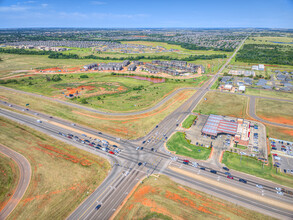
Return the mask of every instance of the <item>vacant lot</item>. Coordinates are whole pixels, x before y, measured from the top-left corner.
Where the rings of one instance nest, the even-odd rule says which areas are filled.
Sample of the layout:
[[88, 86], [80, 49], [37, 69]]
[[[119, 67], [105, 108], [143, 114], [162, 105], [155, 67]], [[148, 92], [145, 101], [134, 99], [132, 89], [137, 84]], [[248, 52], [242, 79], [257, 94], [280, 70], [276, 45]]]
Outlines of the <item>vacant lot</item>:
[[241, 160], [241, 156], [235, 153], [227, 152], [225, 152], [223, 156], [222, 163], [224, 163], [228, 168], [232, 169], [253, 175], [259, 177], [281, 184], [286, 186], [293, 187], [293, 176], [289, 174], [285, 174], [280, 172], [276, 172], [276, 168], [273, 167], [271, 157], [269, 157], [269, 165], [264, 165], [263, 167], [263, 163], [255, 158], [250, 157], [246, 156], [242, 156]]
[[[193, 112], [199, 112], [197, 113], [203, 114], [210, 115], [208, 114], [224, 115], [233, 117], [237, 117], [244, 118], [246, 114], [247, 103], [247, 99], [246, 97], [237, 95], [224, 93], [214, 92], [208, 92], [206, 95], [196, 107]], [[205, 97], [208, 100], [204, 100]]]
[[172, 181], [167, 177], [162, 175], [158, 177], [152, 176], [144, 181], [144, 183], [139, 185], [132, 195], [127, 201], [115, 218], [120, 220], [129, 219], [181, 219], [179, 220], [188, 219], [272, 219], [272, 218], [248, 209], [236, 205], [226, 201], [176, 183]]
[[292, 43], [293, 42], [292, 37], [271, 37], [265, 36], [267, 37], [249, 37], [245, 42], [245, 44], [273, 44], [284, 45], [293, 46]]
[[32, 169], [32, 175], [31, 182], [24, 196], [17, 207], [10, 215], [10, 219], [64, 219], [104, 180], [110, 168], [110, 164], [106, 160], [102, 158], [83, 151], [45, 135], [32, 129], [1, 117], [0, 120], [0, 143], [5, 143], [5, 145], [18, 152], [27, 158], [31, 165]]
[[276, 91], [272, 91], [260, 89], [256, 89], [248, 88], [246, 90], [246, 94], [251, 95], [266, 97], [278, 98], [283, 99], [293, 99], [293, 93], [282, 92]]
[[197, 91], [193, 90], [187, 90], [181, 91], [161, 106], [150, 112], [133, 116], [110, 116], [94, 113], [84, 110], [44, 99], [24, 94], [20, 96], [19, 94], [13, 92], [0, 90], [0, 96], [7, 101], [13, 103], [24, 106], [29, 103], [30, 108], [42, 112], [55, 116], [90, 127], [97, 129], [116, 136], [131, 139], [137, 138], [145, 135], [158, 123], [181, 105]]
[[[178, 88], [185, 87], [194, 87], [208, 79], [206, 76], [195, 78], [197, 79], [179, 80], [181, 81], [168, 80], [164, 83], [152, 83], [152, 82], [119, 76], [114, 76], [108, 73], [88, 73], [86, 74], [75, 74], [55, 76], [49, 75], [40, 75], [32, 77], [24, 77], [22, 78], [3, 85], [9, 87], [44, 95], [67, 101], [85, 105], [96, 108], [114, 112], [137, 111], [151, 107]], [[70, 99], [64, 96], [70, 95], [76, 98]], [[89, 78], [81, 78], [86, 76]]]
[[272, 100], [264, 99], [257, 99], [256, 102], [256, 114], [260, 117], [264, 119], [269, 121], [278, 123], [285, 124], [293, 125], [293, 103], [289, 102]]
[[268, 125], [266, 125], [267, 132], [268, 136], [274, 138], [282, 140], [290, 141], [293, 142], [293, 129], [282, 128], [280, 127]]
[[196, 115], [189, 115], [184, 121], [182, 124], [182, 127], [185, 128], [190, 128], [193, 123], [197, 117]]
[[0, 211], [4, 208], [6, 204], [13, 194], [14, 190], [15, 190], [18, 183], [19, 175], [19, 169], [16, 163], [11, 159], [0, 153]]
[[171, 138], [168, 140], [167, 145], [167, 146], [169, 150], [174, 152], [179, 155], [186, 156], [196, 159], [204, 160], [208, 159], [209, 155], [210, 155], [211, 149], [199, 146], [197, 146], [190, 144], [190, 141], [186, 139], [185, 134], [186, 133], [178, 132], [174, 134], [173, 134]]

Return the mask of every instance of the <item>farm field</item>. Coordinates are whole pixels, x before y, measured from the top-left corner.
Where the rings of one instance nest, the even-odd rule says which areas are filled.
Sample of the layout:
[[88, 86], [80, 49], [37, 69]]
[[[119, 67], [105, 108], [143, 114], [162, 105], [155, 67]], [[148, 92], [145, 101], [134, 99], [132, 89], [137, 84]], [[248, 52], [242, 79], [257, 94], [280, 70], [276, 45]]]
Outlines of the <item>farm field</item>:
[[149, 178], [144, 180], [143, 183], [138, 186], [115, 217], [114, 220], [135, 219], [164, 219], [168, 220], [175, 219], [253, 219], [274, 219], [270, 217], [228, 202], [210, 195], [182, 185], [175, 182], [162, 174], [158, 177], [150, 176]]
[[292, 112], [293, 107], [293, 103], [284, 101], [271, 100], [265, 99], [256, 99], [256, 114], [260, 117], [266, 120], [273, 122], [284, 124], [293, 125], [293, 110]]
[[253, 175], [259, 177], [284, 185], [284, 186], [293, 187], [293, 176], [289, 174], [285, 174], [281, 172], [280, 171], [276, 172], [276, 168], [272, 166], [272, 159], [270, 155], [269, 158], [269, 164], [263, 166], [263, 163], [255, 158], [250, 157], [246, 156], [242, 156], [241, 160], [241, 155], [234, 153], [229, 152], [225, 151], [223, 156], [222, 163], [224, 163], [228, 168]]
[[260, 89], [247, 88], [245, 93], [248, 95], [260, 96], [267, 97], [275, 98], [286, 99], [293, 99], [293, 93], [282, 92], [276, 91], [272, 91]]
[[[212, 114], [228, 116], [234, 117], [245, 118], [246, 114], [247, 102], [247, 97], [232, 94], [215, 92], [208, 92], [198, 105], [195, 107], [194, 112], [207, 115]], [[205, 97], [208, 100], [204, 100]]]
[[0, 203], [0, 211], [4, 208], [6, 204], [13, 194], [13, 193], [17, 186], [19, 178], [19, 169], [16, 163], [11, 159], [7, 157], [7, 156], [0, 153]]
[[167, 145], [168, 150], [172, 151], [177, 154], [179, 155], [186, 156], [196, 159], [205, 160], [207, 160], [210, 154], [211, 150], [211, 149], [199, 146], [192, 145], [186, 138], [185, 135], [185, 133], [181, 132], [176, 132], [176, 133], [172, 135], [170, 139], [168, 140], [166, 145]]
[[292, 45], [293, 47], [293, 42], [292, 37], [284, 36], [286, 37], [267, 37], [269, 36], [263, 37], [256, 37], [252, 36], [254, 37], [249, 37], [245, 42], [245, 44], [262, 44], [285, 45]]
[[[89, 73], [85, 74], [41, 75], [20, 78], [10, 83], [2, 85], [9, 87], [39, 94], [74, 103], [81, 104], [94, 108], [101, 109], [105, 111], [118, 112], [127, 112], [136, 111], [149, 108], [177, 89], [183, 87], [195, 87], [207, 80], [207, 76], [199, 77], [195, 79], [177, 80], [167, 79], [165, 83], [153, 83], [145, 80], [141, 80], [119, 76], [114, 76], [109, 73]], [[66, 96], [72, 96], [73, 98], [64, 97]]]
[[52, 101], [24, 94], [20, 96], [15, 94], [14, 92], [0, 90], [0, 94], [1, 98], [9, 102], [24, 106], [28, 103], [30, 103], [30, 109], [38, 111], [62, 118], [73, 122], [100, 130], [112, 135], [122, 137], [122, 138], [133, 139], [146, 135], [152, 128], [168, 115], [181, 105], [197, 91], [195, 90], [185, 90], [178, 93], [158, 108], [150, 112], [133, 116], [108, 116], [95, 113], [62, 104]]
[[104, 180], [110, 168], [110, 164], [106, 160], [102, 158], [81, 150], [52, 138], [44, 134], [22, 125], [1, 117], [0, 120], [0, 143], [5, 143], [5, 145], [18, 152], [27, 158], [31, 165], [32, 169], [32, 175], [31, 182], [24, 196], [17, 207], [10, 215], [10, 219], [49, 219], [61, 219], [65, 218]]

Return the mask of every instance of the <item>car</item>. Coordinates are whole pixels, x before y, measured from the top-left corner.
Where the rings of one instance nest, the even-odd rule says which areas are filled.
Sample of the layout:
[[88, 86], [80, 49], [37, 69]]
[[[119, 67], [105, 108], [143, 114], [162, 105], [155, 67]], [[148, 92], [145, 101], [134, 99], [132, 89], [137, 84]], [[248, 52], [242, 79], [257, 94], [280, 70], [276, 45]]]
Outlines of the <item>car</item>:
[[154, 151], [154, 148], [151, 148], [151, 151]]
[[241, 179], [240, 177], [239, 182], [246, 183], [247, 183], [247, 181], [243, 179]]
[[143, 141], [142, 144], [145, 144], [146, 141]]
[[225, 175], [230, 176], [232, 174], [229, 172], [225, 172]]
[[146, 166], [147, 162], [144, 162], [143, 165]]
[[94, 145], [90, 143], [89, 146], [93, 147]]
[[41, 120], [37, 120], [38, 123], [42, 123], [42, 121]]
[[229, 168], [225, 167], [223, 167], [224, 170], [229, 171]]
[[287, 173], [286, 169], [283, 169], [284, 173]]
[[98, 134], [102, 134], [102, 132], [98, 132]]
[[57, 134], [62, 135], [62, 133], [60, 132]]
[[263, 189], [263, 186], [259, 184], [257, 184], [256, 187], [262, 189]]
[[165, 139], [167, 140], [168, 138], [166, 135]]
[[115, 148], [119, 147], [117, 145], [113, 145], [114, 149]]
[[291, 174], [293, 174], [293, 170], [291, 170]]
[[140, 150], [143, 150], [143, 147], [140, 147]]
[[158, 128], [158, 125], [156, 125], [156, 128]]
[[12, 107], [11, 103], [10, 105], [9, 103], [9, 107]]
[[277, 187], [275, 188], [277, 191], [281, 191], [281, 188]]
[[235, 179], [230, 175], [228, 175], [227, 178], [231, 179]]
[[279, 191], [275, 192], [279, 195], [283, 196], [283, 192]]
[[100, 203], [99, 205], [97, 205], [95, 209], [98, 210], [100, 209], [101, 205]]
[[205, 167], [200, 167], [201, 170], [205, 170]]
[[138, 166], [141, 166], [143, 164], [140, 162], [139, 161]]
[[82, 136], [87, 137], [87, 135], [86, 134], [82, 134]]
[[210, 170], [211, 173], [216, 174], [217, 174], [217, 171], [213, 170]]
[[278, 156], [278, 154], [271, 154], [274, 156]]
[[73, 126], [76, 126], [76, 124], [74, 123], [70, 124]]
[[114, 155], [115, 153], [113, 151], [109, 151], [109, 153]]
[[38, 113], [34, 113], [34, 115], [40, 115]]
[[48, 117], [51, 119], [54, 117], [50, 116]]
[[180, 124], [176, 124], [177, 128], [179, 125]]

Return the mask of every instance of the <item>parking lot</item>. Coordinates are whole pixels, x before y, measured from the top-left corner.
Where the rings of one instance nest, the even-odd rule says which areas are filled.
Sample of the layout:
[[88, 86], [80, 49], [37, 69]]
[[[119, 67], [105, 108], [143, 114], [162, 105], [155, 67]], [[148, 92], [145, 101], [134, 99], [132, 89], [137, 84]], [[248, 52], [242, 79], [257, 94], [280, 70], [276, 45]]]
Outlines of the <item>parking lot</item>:
[[274, 139], [270, 138], [271, 154], [272, 152], [274, 165], [280, 168], [281, 172], [288, 173], [293, 175], [293, 143], [282, 140]]

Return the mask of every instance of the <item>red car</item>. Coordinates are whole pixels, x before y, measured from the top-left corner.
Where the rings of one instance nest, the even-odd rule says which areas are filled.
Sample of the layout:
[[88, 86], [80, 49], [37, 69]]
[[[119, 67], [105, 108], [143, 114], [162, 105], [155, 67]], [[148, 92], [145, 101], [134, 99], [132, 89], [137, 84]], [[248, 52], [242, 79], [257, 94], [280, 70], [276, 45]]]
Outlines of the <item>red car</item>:
[[287, 148], [283, 145], [280, 147], [285, 148]]
[[271, 154], [274, 156], [279, 156], [276, 154]]
[[109, 153], [114, 155], [115, 153], [113, 151], [109, 151]]
[[88, 145], [93, 147], [93, 144], [90, 144]]
[[231, 179], [235, 179], [231, 176], [227, 176], [227, 178]]
[[183, 160], [183, 162], [189, 163], [189, 160]]
[[271, 145], [271, 147], [277, 147], [275, 145]]

